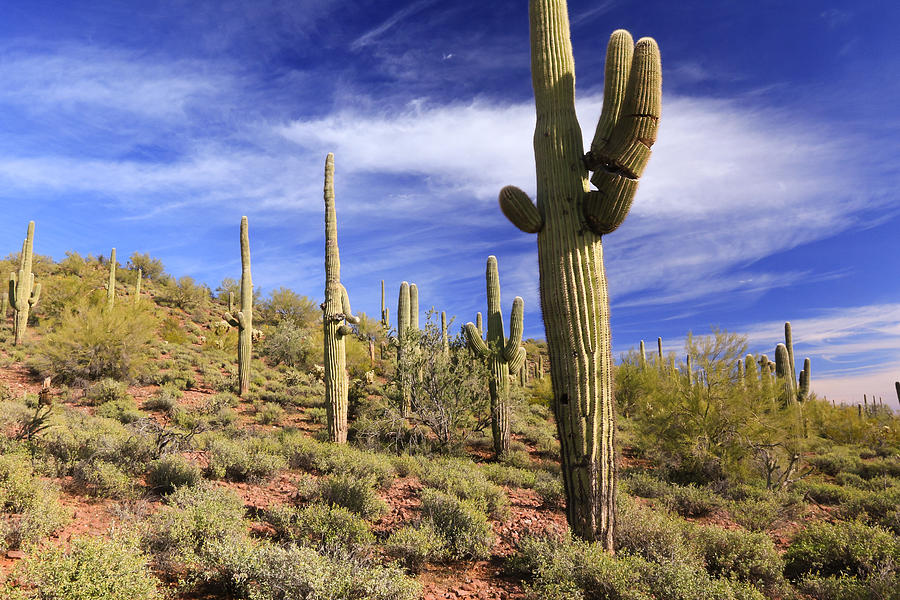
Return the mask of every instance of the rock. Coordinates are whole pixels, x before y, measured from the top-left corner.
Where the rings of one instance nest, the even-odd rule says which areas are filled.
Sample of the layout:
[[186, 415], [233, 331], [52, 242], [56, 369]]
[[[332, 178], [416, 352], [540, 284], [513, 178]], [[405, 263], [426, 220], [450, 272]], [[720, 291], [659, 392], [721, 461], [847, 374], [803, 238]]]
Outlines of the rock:
[[10, 550], [6, 552], [6, 557], [12, 559], [21, 559], [25, 557], [25, 553], [20, 550]]

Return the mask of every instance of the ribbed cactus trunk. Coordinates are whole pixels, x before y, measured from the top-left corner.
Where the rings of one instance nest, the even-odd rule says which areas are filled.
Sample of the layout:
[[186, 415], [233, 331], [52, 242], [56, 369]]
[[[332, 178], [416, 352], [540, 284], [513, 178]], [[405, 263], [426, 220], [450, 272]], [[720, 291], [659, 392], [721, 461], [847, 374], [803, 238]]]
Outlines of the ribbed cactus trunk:
[[411, 409], [411, 374], [406, 367], [405, 356], [409, 350], [410, 312], [410, 284], [405, 281], [401, 283], [398, 300], [397, 322], [398, 326], [398, 376], [400, 383], [400, 412], [402, 417], [408, 416]]
[[779, 343], [776, 347], [776, 378], [781, 386], [780, 394], [782, 398], [782, 402], [786, 405], [794, 404], [797, 398], [790, 362], [790, 356], [789, 351], [785, 344]]
[[747, 354], [744, 359], [744, 374], [747, 389], [753, 391], [757, 389], [759, 382], [758, 377], [757, 364], [752, 354]]
[[0, 327], [4, 326], [6, 319], [8, 311], [9, 301], [9, 292], [2, 292], [0, 295]]
[[385, 289], [384, 280], [381, 280], [381, 324], [384, 331], [386, 332], [390, 327], [389, 310], [385, 302]]
[[138, 270], [136, 282], [135, 287], [135, 291], [134, 302], [137, 303], [140, 299], [141, 290], [142, 282], [142, 270], [140, 267]]
[[449, 356], [449, 340], [448, 333], [446, 312], [442, 310], [441, 315], [441, 335], [442, 349], [445, 356]]
[[693, 387], [694, 382], [694, 378], [692, 358], [689, 353], [686, 357], [686, 369], [687, 381], [688, 387]]
[[[568, 522], [576, 536], [600, 542], [612, 551], [615, 513], [616, 471], [614, 445], [615, 423], [612, 389], [612, 365], [608, 294], [600, 236], [614, 231], [626, 217], [655, 140], [661, 100], [661, 69], [656, 41], [646, 37], [634, 45], [630, 35], [621, 29], [612, 34], [607, 52], [604, 106], [589, 153], [585, 154], [575, 110], [575, 77], [566, 2], [562, 0], [530, 0], [532, 75], [536, 107], [534, 146], [537, 175], [537, 207], [520, 188], [506, 187], [500, 193], [501, 209], [520, 230], [538, 234], [541, 302], [549, 350], [554, 397], [553, 404], [560, 440]], [[599, 189], [590, 192], [587, 170], [594, 171], [591, 180]]]
[[483, 338], [484, 334], [483, 327], [483, 320], [482, 313], [478, 312], [476, 315], [476, 319], [475, 323], [479, 336]]
[[785, 330], [785, 345], [788, 355], [788, 361], [790, 369], [790, 376], [793, 386], [796, 386], [798, 381], [795, 368], [795, 363], [794, 350], [792, 340], [792, 328], [790, 322], [785, 322], [784, 328]]
[[895, 381], [895, 390], [897, 395], [898, 401], [899, 403], [900, 401], [900, 381]]
[[340, 263], [336, 219], [334, 185], [334, 155], [330, 153], [326, 157], [324, 191], [325, 213], [325, 298], [323, 305], [325, 388], [326, 412], [329, 439], [335, 443], [346, 443], [348, 428], [347, 422], [349, 381], [346, 367], [345, 338], [353, 331], [344, 321], [355, 323], [359, 320], [352, 315], [348, 293], [340, 280]]
[[231, 326], [237, 327], [239, 331], [238, 342], [238, 395], [243, 396], [249, 392], [250, 382], [252, 347], [252, 317], [253, 287], [251, 273], [251, 263], [249, 242], [248, 223], [247, 216], [242, 216], [240, 230], [240, 241], [242, 272], [240, 290], [240, 311], [235, 314], [227, 313], [224, 318]]
[[641, 368], [646, 368], [646, 354], [644, 340], [640, 340], [640, 364]]
[[27, 233], [23, 244], [18, 271], [10, 274], [9, 283], [9, 302], [14, 311], [14, 345], [18, 345], [22, 342], [27, 327], [30, 311], [39, 300], [41, 289], [41, 283], [35, 283], [35, 277], [32, 271], [33, 263], [33, 246], [35, 223], [30, 221], [27, 229]]
[[544, 375], [544, 373], [543, 354], [539, 354], [538, 361], [537, 371], [538, 373], [538, 379], [543, 379]]
[[804, 367], [800, 374], [799, 381], [798, 400], [802, 402], [807, 400], [809, 396], [811, 369], [811, 362], [809, 358], [804, 359]]
[[508, 451], [510, 441], [509, 374], [518, 374], [524, 363], [526, 356], [525, 350], [521, 345], [523, 329], [523, 313], [524, 305], [521, 297], [515, 297], [510, 318], [510, 339], [505, 338], [501, 303], [499, 275], [496, 256], [488, 256], [486, 269], [487, 309], [487, 344], [482, 338], [475, 324], [468, 322], [465, 328], [469, 347], [479, 356], [486, 360], [490, 371], [489, 387], [490, 391], [493, 442], [495, 454], [499, 457]]
[[658, 346], [658, 363], [660, 370], [664, 369], [664, 359], [662, 345], [662, 340], [659, 336], [657, 340]]
[[116, 257], [116, 249], [112, 247], [109, 264], [109, 273], [107, 287], [107, 307], [111, 309], [114, 307], [115, 299], [116, 268], [117, 264]]
[[409, 325], [413, 331], [419, 331], [419, 298], [417, 285], [413, 282], [409, 287], [409, 294], [410, 298], [409, 309]]

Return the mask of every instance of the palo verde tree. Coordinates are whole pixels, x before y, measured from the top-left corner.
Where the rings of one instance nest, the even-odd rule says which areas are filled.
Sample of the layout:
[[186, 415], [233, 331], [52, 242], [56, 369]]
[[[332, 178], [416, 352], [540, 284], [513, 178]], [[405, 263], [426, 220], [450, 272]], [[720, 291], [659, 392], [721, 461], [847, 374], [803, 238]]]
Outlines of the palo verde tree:
[[237, 327], [239, 331], [238, 344], [238, 387], [239, 395], [243, 396], [249, 391], [252, 347], [252, 335], [253, 289], [251, 271], [248, 225], [247, 216], [242, 216], [240, 228], [240, 240], [242, 271], [240, 290], [241, 310], [234, 314], [229, 312], [224, 315], [224, 319], [231, 327]]
[[[541, 301], [551, 365], [553, 405], [560, 441], [568, 523], [575, 534], [613, 549], [616, 485], [611, 343], [607, 286], [603, 263], [601, 237], [619, 227], [626, 217], [656, 137], [661, 101], [661, 70], [658, 46], [652, 38], [642, 38], [635, 46], [629, 33], [621, 29], [612, 34], [607, 51], [603, 108], [589, 152], [585, 153], [575, 109], [575, 76], [566, 0], [530, 0], [531, 64], [537, 116], [534, 143], [537, 180], [537, 205], [519, 188], [509, 186], [500, 191], [500, 209], [522, 231], [537, 234]], [[590, 180], [598, 189], [590, 190], [588, 172], [594, 172]]]
[[348, 428], [347, 422], [349, 381], [346, 367], [345, 338], [353, 333], [353, 329], [345, 322], [358, 323], [358, 319], [353, 316], [347, 291], [340, 281], [340, 262], [337, 232], [334, 186], [334, 155], [330, 153], [326, 157], [324, 190], [325, 212], [325, 272], [326, 276], [325, 297], [323, 304], [325, 389], [327, 423], [330, 441], [337, 443], [346, 443]]

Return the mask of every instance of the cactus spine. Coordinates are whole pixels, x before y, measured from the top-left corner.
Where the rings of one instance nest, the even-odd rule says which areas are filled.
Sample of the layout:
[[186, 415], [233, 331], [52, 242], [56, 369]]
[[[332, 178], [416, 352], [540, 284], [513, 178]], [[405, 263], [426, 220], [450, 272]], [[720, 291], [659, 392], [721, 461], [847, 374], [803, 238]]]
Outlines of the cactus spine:
[[29, 221], [26, 237], [23, 243], [18, 272], [11, 272], [9, 280], [9, 302], [14, 311], [14, 345], [18, 345], [22, 342], [27, 326], [30, 310], [39, 300], [41, 289], [41, 283], [35, 283], [35, 277], [32, 271], [33, 257], [34, 221]]
[[117, 266], [116, 257], [116, 249], [112, 247], [110, 258], [110, 264], [107, 288], [107, 307], [111, 309], [114, 305], [115, 301], [116, 264]]
[[486, 271], [487, 305], [487, 319], [488, 323], [487, 342], [481, 337], [475, 324], [467, 323], [465, 329], [469, 347], [479, 356], [488, 362], [490, 370], [490, 389], [494, 451], [498, 457], [508, 451], [510, 438], [509, 406], [508, 402], [509, 386], [509, 374], [518, 374], [527, 356], [522, 344], [524, 302], [521, 297], [515, 297], [510, 317], [510, 337], [505, 338], [501, 306], [500, 283], [496, 256], [488, 256]]
[[337, 443], [346, 443], [348, 427], [347, 422], [349, 382], [346, 368], [345, 339], [353, 330], [344, 322], [358, 323], [358, 318], [353, 316], [347, 291], [340, 281], [340, 263], [336, 219], [334, 185], [334, 155], [330, 153], [326, 156], [324, 193], [325, 213], [325, 300], [323, 304], [324, 350], [326, 414], [330, 441]]
[[405, 417], [409, 414], [411, 406], [410, 374], [405, 367], [404, 363], [405, 353], [409, 351], [410, 309], [410, 284], [404, 280], [400, 286], [397, 315], [398, 329], [398, 374], [400, 381], [401, 403], [400, 408], [401, 416]]
[[[239, 331], [238, 344], [238, 395], [243, 396], [249, 391], [252, 343], [252, 308], [253, 296], [248, 227], [248, 221], [246, 216], [242, 216], [240, 227], [240, 243], [242, 270], [240, 294], [241, 306], [237, 313], [229, 312], [225, 314], [224, 319], [230, 326], [237, 327]], [[233, 298], [233, 293], [230, 297], [230, 306]]]

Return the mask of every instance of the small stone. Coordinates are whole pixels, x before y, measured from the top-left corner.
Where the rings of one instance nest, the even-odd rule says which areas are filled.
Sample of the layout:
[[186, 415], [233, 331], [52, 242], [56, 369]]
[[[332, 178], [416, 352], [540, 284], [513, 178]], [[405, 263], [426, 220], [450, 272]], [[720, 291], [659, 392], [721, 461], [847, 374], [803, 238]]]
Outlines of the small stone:
[[10, 550], [6, 552], [6, 557], [12, 559], [20, 559], [24, 558], [25, 554], [20, 550]]

